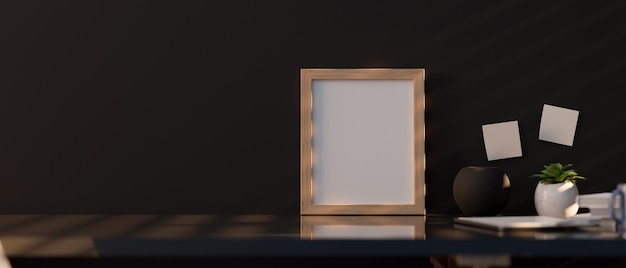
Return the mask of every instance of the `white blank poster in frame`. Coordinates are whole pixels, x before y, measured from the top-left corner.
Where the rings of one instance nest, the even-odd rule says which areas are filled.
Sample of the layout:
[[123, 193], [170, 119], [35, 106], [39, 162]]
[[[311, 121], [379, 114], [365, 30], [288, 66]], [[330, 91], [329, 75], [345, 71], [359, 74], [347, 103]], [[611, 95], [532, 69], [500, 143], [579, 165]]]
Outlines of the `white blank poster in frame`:
[[425, 69], [301, 69], [301, 215], [425, 215], [424, 197], [425, 193], [424, 177], [425, 163], [424, 143], [425, 139], [424, 110], [425, 106], [424, 91]]

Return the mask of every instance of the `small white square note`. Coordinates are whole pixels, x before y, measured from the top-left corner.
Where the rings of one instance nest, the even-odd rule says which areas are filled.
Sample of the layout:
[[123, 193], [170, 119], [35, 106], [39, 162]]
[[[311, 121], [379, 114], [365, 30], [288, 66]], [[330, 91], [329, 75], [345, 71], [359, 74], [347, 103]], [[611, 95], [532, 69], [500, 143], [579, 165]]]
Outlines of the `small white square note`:
[[505, 122], [482, 125], [483, 137], [488, 161], [494, 160], [517, 157], [523, 156], [522, 155], [521, 143], [518, 122], [516, 121]]
[[541, 119], [538, 139], [563, 145], [572, 146], [575, 134], [578, 119], [579, 111], [550, 105], [544, 103]]

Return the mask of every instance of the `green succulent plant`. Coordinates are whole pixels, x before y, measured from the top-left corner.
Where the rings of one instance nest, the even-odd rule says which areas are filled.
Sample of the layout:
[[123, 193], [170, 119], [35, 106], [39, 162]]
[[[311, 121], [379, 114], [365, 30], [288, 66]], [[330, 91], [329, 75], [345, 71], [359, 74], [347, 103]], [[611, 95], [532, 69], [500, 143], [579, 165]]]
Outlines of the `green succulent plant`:
[[586, 178], [578, 174], [575, 170], [571, 169], [574, 164], [569, 164], [563, 165], [560, 163], [552, 163], [549, 165], [544, 165], [544, 169], [539, 173], [531, 175], [530, 177], [535, 178], [540, 178], [540, 183], [547, 184], [552, 184], [566, 182], [576, 183], [577, 179], [586, 180]]

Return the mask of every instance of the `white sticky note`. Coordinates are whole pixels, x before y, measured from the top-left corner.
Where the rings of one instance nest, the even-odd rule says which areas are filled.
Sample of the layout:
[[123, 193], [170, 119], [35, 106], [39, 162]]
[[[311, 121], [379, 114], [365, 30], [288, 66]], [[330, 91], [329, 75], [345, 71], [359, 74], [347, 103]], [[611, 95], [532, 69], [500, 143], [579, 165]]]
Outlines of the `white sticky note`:
[[522, 156], [521, 144], [518, 121], [510, 121], [505, 122], [482, 125], [483, 137], [488, 161], [516, 157]]
[[564, 145], [572, 146], [575, 134], [578, 119], [579, 111], [555, 106], [544, 104], [541, 119], [539, 131], [539, 139], [546, 141]]

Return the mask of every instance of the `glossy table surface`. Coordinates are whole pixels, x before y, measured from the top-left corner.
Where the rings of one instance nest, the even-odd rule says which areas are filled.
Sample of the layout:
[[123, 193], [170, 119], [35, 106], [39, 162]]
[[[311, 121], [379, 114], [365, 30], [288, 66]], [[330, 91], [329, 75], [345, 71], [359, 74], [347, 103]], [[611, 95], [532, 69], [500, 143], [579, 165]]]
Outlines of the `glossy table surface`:
[[447, 215], [407, 216], [311, 216], [289, 215], [0, 215], [0, 242], [5, 256], [34, 258], [41, 257], [141, 257], [162, 256], [185, 257], [227, 257], [231, 256], [264, 257], [328, 257], [390, 256], [405, 257], [462, 254], [505, 254], [515, 256], [563, 256], [617, 257], [626, 256], [626, 242], [623, 235], [603, 226], [535, 230], [522, 232], [498, 233], [479, 228], [470, 230], [454, 223], [455, 216]]

